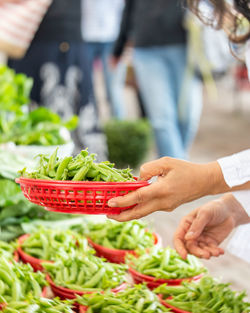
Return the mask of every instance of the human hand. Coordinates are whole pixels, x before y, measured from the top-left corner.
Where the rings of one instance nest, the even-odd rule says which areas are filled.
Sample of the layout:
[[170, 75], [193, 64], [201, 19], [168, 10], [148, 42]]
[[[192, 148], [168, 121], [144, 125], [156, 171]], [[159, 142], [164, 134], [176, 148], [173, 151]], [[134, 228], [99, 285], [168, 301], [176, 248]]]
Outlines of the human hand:
[[156, 211], [171, 211], [182, 204], [196, 199], [208, 194], [212, 194], [217, 193], [217, 188], [222, 189], [228, 188], [224, 180], [219, 164], [216, 162], [205, 164], [197, 164], [167, 157], [165, 157], [154, 161], [146, 163], [140, 168], [140, 180], [148, 180], [155, 176], [158, 176], [157, 181], [148, 186], [139, 189], [124, 196], [111, 199], [107, 204], [111, 207], [123, 207], [137, 205], [133, 208], [125, 211], [118, 215], [112, 215], [107, 217], [120, 221], [127, 221], [133, 219], [137, 219]]
[[230, 194], [228, 194], [220, 199], [212, 201], [194, 210], [182, 219], [174, 235], [174, 244], [177, 251], [184, 260], [188, 253], [195, 255], [198, 257], [208, 259], [214, 256], [218, 257], [219, 255], [224, 254], [224, 250], [218, 246], [229, 236], [229, 235], [236, 226], [249, 221], [249, 217], [238, 201]]

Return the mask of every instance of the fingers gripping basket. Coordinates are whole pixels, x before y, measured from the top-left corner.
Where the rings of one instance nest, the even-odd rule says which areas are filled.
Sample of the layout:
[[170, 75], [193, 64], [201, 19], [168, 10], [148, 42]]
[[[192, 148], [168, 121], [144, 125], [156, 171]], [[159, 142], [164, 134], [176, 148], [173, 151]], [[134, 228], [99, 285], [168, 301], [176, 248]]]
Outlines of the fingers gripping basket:
[[111, 208], [106, 204], [110, 199], [119, 196], [123, 196], [141, 187], [147, 186], [148, 182], [143, 181], [127, 182], [96, 182], [80, 181], [82, 182], [46, 180], [30, 179], [21, 177], [15, 180], [20, 184], [24, 196], [30, 201], [38, 205], [44, 206], [46, 210], [64, 213], [85, 214], [118, 214], [122, 211], [132, 207], [115, 208]]

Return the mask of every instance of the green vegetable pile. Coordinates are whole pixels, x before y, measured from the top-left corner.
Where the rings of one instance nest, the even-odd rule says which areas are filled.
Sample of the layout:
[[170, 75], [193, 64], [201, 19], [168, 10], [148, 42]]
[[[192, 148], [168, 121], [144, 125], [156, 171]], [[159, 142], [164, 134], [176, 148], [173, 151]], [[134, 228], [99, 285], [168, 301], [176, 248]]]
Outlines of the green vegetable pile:
[[73, 130], [77, 127], [78, 119], [75, 115], [68, 122], [63, 122], [59, 116], [48, 109], [43, 107], [30, 111], [28, 105], [30, 102], [30, 94], [33, 83], [32, 79], [28, 78], [23, 74], [17, 74], [6, 66], [1, 65], [0, 68], [0, 143], [13, 142], [18, 145], [40, 145], [45, 146], [65, 144], [70, 139], [65, 137], [65, 128], [69, 130]]
[[96, 243], [111, 249], [132, 250], [148, 248], [153, 246], [155, 239], [152, 232], [146, 230], [146, 224], [141, 221], [132, 221], [121, 223], [116, 222], [108, 220], [103, 223], [94, 223], [89, 225], [89, 230], [88, 236]]
[[131, 267], [140, 273], [158, 278], [165, 279], [171, 279], [186, 278], [195, 276], [207, 271], [196, 257], [192, 255], [188, 255], [187, 259], [183, 260], [174, 249], [169, 248], [163, 248], [153, 247], [147, 254], [143, 253], [138, 257], [131, 255], [127, 255], [127, 260]]
[[71, 301], [62, 301], [58, 299], [34, 298], [29, 298], [24, 301], [13, 301], [9, 303], [8, 304], [3, 310], [2, 312], [5, 313], [75, 313], [72, 309]]
[[[180, 286], [171, 286], [163, 285], [154, 290], [154, 292], [162, 294], [166, 302], [177, 308], [190, 312], [195, 313], [247, 313], [250, 309], [250, 303], [244, 302], [246, 296], [245, 292], [240, 292], [240, 293], [232, 291], [228, 284], [219, 283], [211, 277], [205, 275], [198, 283], [196, 282], [189, 283], [185, 282]], [[171, 300], [167, 298], [172, 297]]]
[[162, 305], [159, 300], [157, 296], [143, 285], [135, 285], [137, 286], [127, 288], [123, 291], [116, 294], [110, 292], [91, 294], [93, 295], [85, 295], [82, 297], [78, 297], [77, 302], [87, 307], [88, 307], [87, 313], [129, 313], [141, 313], [139, 312], [148, 313], [155, 313], [168, 312], [169, 310]]
[[3, 241], [0, 241], [0, 258], [2, 258], [2, 257], [8, 260], [13, 260], [13, 256], [15, 249], [14, 244], [7, 243]]
[[61, 230], [47, 229], [40, 227], [36, 232], [31, 234], [21, 245], [23, 251], [30, 255], [39, 259], [46, 260], [54, 260], [58, 257], [62, 257], [65, 258], [69, 257], [73, 257], [80, 253], [84, 254], [85, 253], [90, 250], [87, 239], [81, 236], [76, 233], [69, 230]]
[[103, 162], [99, 163], [95, 163], [95, 154], [89, 154], [87, 150], [83, 150], [75, 157], [66, 157], [61, 160], [58, 159], [57, 154], [57, 148], [49, 158], [45, 155], [40, 155], [40, 162], [38, 168], [34, 171], [30, 173], [25, 168], [20, 172], [23, 177], [38, 179], [53, 180], [91, 181], [119, 182], [134, 181], [130, 168], [121, 170], [119, 169], [115, 169], [113, 164], [108, 161]]
[[125, 277], [127, 267], [124, 265], [115, 264], [106, 262], [102, 259], [90, 254], [64, 259], [59, 259], [54, 263], [41, 263], [51, 277], [56, 285], [79, 291], [99, 291], [108, 289], [112, 289], [122, 284], [126, 280]]
[[24, 226], [25, 224], [39, 221], [40, 223], [58, 220], [63, 220], [68, 219], [70, 215], [49, 212], [43, 209], [43, 208], [32, 203], [25, 198], [18, 184], [13, 181], [17, 176], [17, 171], [21, 169], [27, 164], [34, 165], [34, 161], [29, 159], [18, 156], [13, 153], [0, 149], [0, 240], [9, 241], [25, 233]]
[[0, 262], [0, 303], [8, 303], [12, 301], [17, 301], [24, 300], [30, 295], [37, 297], [41, 296], [42, 291], [42, 287], [46, 285], [45, 276], [40, 272], [33, 272], [32, 268], [29, 264], [25, 264], [14, 262], [10, 263], [8, 259], [1, 257]]

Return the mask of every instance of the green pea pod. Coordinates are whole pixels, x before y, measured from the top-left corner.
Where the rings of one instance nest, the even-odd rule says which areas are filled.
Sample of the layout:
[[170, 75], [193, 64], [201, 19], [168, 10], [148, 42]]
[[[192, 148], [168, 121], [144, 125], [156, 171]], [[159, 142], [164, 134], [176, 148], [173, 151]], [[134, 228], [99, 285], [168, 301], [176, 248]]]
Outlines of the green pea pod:
[[88, 282], [84, 283], [84, 287], [87, 288], [95, 287], [97, 284], [102, 278], [105, 272], [105, 268], [101, 268]]
[[64, 171], [67, 167], [70, 162], [71, 162], [72, 158], [73, 157], [65, 157], [61, 162], [57, 169], [56, 175], [55, 179], [58, 180], [60, 180], [62, 177]]

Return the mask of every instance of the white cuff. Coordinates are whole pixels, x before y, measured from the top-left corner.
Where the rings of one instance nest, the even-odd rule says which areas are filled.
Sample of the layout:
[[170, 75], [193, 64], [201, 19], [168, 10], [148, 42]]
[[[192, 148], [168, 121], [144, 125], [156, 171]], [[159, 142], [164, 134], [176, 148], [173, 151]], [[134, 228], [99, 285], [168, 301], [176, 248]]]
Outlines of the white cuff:
[[237, 191], [232, 193], [236, 199], [243, 207], [249, 216], [250, 216], [250, 190], [244, 190], [240, 191]]
[[248, 225], [243, 225], [237, 228], [235, 233], [231, 239], [227, 247], [227, 250], [236, 256], [250, 263], [250, 242], [249, 238], [250, 228], [250, 224], [246, 224]]
[[218, 162], [222, 170], [225, 181], [229, 187], [233, 187], [236, 186], [241, 185], [249, 181], [250, 181], [250, 149], [249, 149], [233, 155], [219, 159], [218, 158]]

